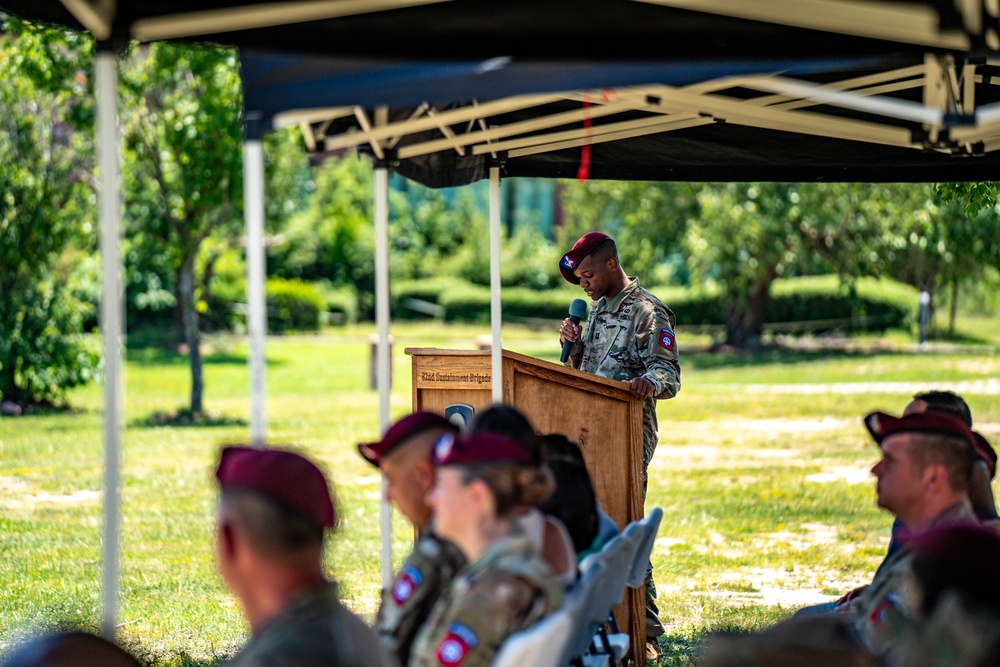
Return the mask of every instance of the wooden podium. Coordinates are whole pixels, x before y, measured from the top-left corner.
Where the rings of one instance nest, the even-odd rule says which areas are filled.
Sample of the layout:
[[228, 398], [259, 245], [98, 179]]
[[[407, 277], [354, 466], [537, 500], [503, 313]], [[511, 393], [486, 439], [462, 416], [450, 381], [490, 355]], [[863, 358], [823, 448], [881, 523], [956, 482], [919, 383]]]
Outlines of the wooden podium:
[[[624, 384], [557, 364], [504, 350], [502, 354], [503, 401], [525, 413], [539, 433], [561, 433], [580, 445], [599, 500], [604, 510], [621, 528], [643, 516], [642, 459], [642, 401], [631, 396]], [[406, 348], [405, 353], [412, 357], [412, 409], [442, 413], [452, 404], [466, 404], [476, 411], [492, 406], [491, 355], [489, 351], [446, 350], [430, 348]], [[643, 589], [627, 589], [625, 602], [614, 610], [620, 628], [629, 632], [633, 665], [645, 665], [645, 599]]]

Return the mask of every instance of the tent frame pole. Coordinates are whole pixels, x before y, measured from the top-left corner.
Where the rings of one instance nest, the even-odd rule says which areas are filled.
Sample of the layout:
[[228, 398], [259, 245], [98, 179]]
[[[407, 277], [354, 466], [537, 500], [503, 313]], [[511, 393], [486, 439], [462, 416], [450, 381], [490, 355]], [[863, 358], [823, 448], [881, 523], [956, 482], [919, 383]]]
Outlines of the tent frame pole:
[[243, 152], [244, 204], [246, 231], [247, 307], [247, 320], [249, 344], [250, 404], [250, 442], [253, 447], [261, 448], [265, 447], [267, 426], [266, 403], [266, 333], [267, 329], [265, 288], [266, 262], [264, 243], [264, 173], [262, 140], [258, 137], [245, 138]]
[[491, 331], [492, 335], [491, 356], [492, 399], [495, 404], [503, 402], [501, 324], [502, 318], [501, 283], [501, 246], [500, 215], [500, 166], [491, 166], [489, 172], [490, 254], [491, 314]]
[[121, 203], [119, 141], [117, 110], [118, 82], [117, 57], [113, 50], [101, 47], [97, 53], [95, 65], [96, 94], [97, 154], [99, 181], [100, 250], [102, 271], [101, 328], [104, 368], [103, 400], [104, 404], [103, 436], [104, 442], [104, 508], [102, 583], [102, 635], [110, 641], [115, 641], [119, 591], [120, 511], [119, 483], [120, 479], [120, 448], [122, 433], [124, 371], [122, 362], [123, 300], [121, 273]]
[[[391, 362], [389, 332], [389, 269], [388, 246], [388, 166], [382, 161], [376, 163], [374, 171], [375, 219], [376, 310], [377, 338], [376, 373], [379, 402], [379, 417], [380, 433], [384, 434], [390, 424], [390, 366]], [[383, 588], [387, 588], [392, 582], [392, 506], [386, 499], [386, 481], [383, 475], [381, 482], [380, 517], [380, 557]]]

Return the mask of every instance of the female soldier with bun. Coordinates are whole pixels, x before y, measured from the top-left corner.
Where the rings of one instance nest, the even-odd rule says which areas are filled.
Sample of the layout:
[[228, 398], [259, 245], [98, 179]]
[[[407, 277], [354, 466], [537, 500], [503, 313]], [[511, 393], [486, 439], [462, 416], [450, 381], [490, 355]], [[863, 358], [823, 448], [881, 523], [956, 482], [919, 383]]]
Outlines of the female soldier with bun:
[[510, 635], [532, 625], [562, 604], [562, 588], [513, 519], [515, 507], [543, 502], [554, 486], [549, 470], [534, 463], [532, 455], [522, 445], [499, 435], [480, 433], [458, 438], [444, 436], [435, 447], [436, 485], [427, 498], [434, 512], [435, 532], [457, 545], [469, 562], [435, 606], [426, 624], [418, 634], [411, 653], [410, 666], [478, 667], [491, 664], [501, 643]]

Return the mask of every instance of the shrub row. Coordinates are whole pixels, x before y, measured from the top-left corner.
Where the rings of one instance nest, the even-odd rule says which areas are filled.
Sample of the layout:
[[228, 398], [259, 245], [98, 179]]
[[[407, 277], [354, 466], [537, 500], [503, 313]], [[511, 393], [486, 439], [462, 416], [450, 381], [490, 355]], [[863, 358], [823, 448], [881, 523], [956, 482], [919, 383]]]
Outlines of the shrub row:
[[[880, 331], [909, 325], [916, 310], [916, 290], [893, 281], [862, 278], [850, 287], [842, 284], [835, 275], [777, 280], [773, 285], [767, 322], [779, 323], [830, 321], [831, 326], [848, 330]], [[490, 289], [455, 279], [440, 278], [401, 283], [392, 287], [392, 317], [399, 319], [423, 318], [432, 312], [447, 321], [480, 323], [489, 321], [490, 305]], [[655, 287], [650, 290], [673, 309], [681, 326], [721, 325], [725, 323], [725, 304], [717, 291], [675, 287]], [[549, 291], [535, 291], [523, 288], [504, 288], [503, 293], [503, 319], [510, 320], [529, 318], [560, 319], [566, 316], [570, 300], [583, 296], [579, 289], [567, 287]], [[438, 309], [420, 307], [421, 304], [434, 304]], [[413, 298], [422, 303], [413, 304]]]

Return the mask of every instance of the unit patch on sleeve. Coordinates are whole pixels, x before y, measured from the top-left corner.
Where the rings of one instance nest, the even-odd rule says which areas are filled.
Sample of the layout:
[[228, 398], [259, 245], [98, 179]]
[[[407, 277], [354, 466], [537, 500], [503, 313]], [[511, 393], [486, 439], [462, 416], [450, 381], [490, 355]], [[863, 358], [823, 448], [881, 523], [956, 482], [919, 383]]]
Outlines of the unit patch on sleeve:
[[457, 622], [451, 624], [446, 635], [439, 644], [436, 654], [438, 662], [446, 667], [458, 667], [463, 661], [472, 649], [478, 645], [478, 637], [468, 626]]
[[392, 590], [392, 597], [397, 606], [401, 606], [408, 600], [423, 581], [423, 576], [415, 567], [408, 565], [399, 574]]
[[663, 328], [660, 333], [659, 342], [662, 347], [670, 351], [674, 351], [676, 347], [676, 340], [674, 332], [667, 328]]

